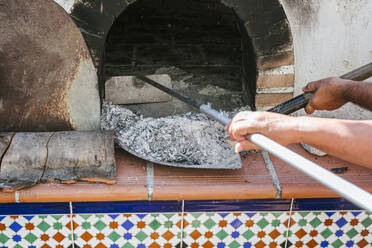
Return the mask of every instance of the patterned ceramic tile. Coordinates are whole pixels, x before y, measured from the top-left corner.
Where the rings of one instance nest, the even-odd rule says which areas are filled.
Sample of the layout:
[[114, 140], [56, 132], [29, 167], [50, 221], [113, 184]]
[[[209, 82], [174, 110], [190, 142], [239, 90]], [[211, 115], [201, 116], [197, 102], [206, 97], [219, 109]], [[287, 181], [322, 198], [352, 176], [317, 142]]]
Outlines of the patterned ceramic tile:
[[135, 248], [143, 248], [148, 247], [152, 248], [161, 247], [174, 247], [180, 243], [180, 234], [181, 218], [180, 214], [174, 213], [163, 213], [161, 214], [83, 214], [74, 216], [74, 223], [75, 227], [74, 231], [75, 243], [80, 247], [88, 248], [88, 247]]
[[252, 247], [277, 247], [285, 243], [285, 235], [287, 228], [288, 213], [284, 212], [258, 213], [250, 212], [252, 213], [186, 213], [184, 221], [185, 243], [192, 247], [202, 247], [206, 248], [211, 247], [225, 248]]
[[355, 212], [350, 211], [346, 212], [294, 212], [292, 218], [289, 238], [288, 242], [290, 246], [287, 247], [343, 247], [372, 247], [372, 215], [367, 214], [366, 212], [356, 211]]
[[27, 247], [29, 248], [34, 247], [44, 247], [42, 248], [54, 247], [58, 248], [67, 247], [71, 244], [70, 237], [71, 239], [71, 224], [69, 215], [39, 215], [35, 216], [29, 215], [25, 215], [21, 216], [0, 216], [0, 247], [12, 247], [16, 248]]
[[[346, 247], [372, 247], [372, 215], [362, 211], [334, 212], [336, 211], [320, 212], [309, 211], [307, 212], [294, 212], [290, 218], [288, 212], [269, 212], [185, 213], [183, 221], [180, 214], [176, 213], [118, 214], [87, 214], [73, 215], [73, 230], [71, 230], [70, 215], [34, 215], [0, 216], [0, 247], [30, 248], [37, 247], [71, 247], [73, 238], [76, 248], [84, 248], [95, 247], [99, 248], [110, 247], [131, 248], [154, 247], [180, 247], [181, 235], [181, 227], [183, 222], [183, 248], [189, 247], [218, 248], [252, 247], [256, 248], [265, 247], [293, 247], [327, 247], [331, 248]], [[288, 234], [288, 242], [285, 241]]]

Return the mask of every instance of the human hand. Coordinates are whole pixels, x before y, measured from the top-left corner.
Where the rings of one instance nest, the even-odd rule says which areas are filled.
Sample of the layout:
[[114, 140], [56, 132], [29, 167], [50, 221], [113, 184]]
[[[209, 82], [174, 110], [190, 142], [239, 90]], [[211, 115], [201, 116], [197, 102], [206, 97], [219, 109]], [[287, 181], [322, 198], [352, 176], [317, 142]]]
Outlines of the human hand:
[[345, 86], [350, 81], [339, 78], [332, 77], [317, 81], [311, 82], [304, 87], [303, 90], [305, 92], [314, 92], [304, 110], [309, 114], [311, 114], [316, 110], [328, 110], [328, 111], [337, 109], [344, 105], [347, 101], [344, 96]]
[[237, 114], [225, 128], [229, 132], [231, 140], [239, 143], [235, 147], [235, 152], [240, 152], [245, 150], [262, 149], [244, 138], [245, 136], [256, 133], [261, 134], [283, 145], [286, 145], [298, 142], [296, 118], [280, 114], [267, 112], [256, 112], [244, 111]]

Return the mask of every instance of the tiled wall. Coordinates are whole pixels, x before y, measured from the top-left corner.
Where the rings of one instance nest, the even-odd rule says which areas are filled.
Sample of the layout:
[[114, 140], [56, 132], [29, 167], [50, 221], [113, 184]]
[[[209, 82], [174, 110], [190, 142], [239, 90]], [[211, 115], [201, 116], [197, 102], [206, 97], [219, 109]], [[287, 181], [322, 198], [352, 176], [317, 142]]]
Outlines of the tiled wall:
[[[0, 247], [122, 247], [126, 248], [157, 247], [216, 247], [220, 248], [255, 247], [372, 247], [372, 215], [360, 210], [352, 210], [353, 206], [342, 199], [334, 199], [322, 204], [318, 202], [310, 209], [311, 201], [306, 204], [297, 202], [276, 201], [237, 201], [163, 202], [135, 202], [60, 204], [33, 204], [26, 205], [4, 204], [0, 205]], [[330, 211], [319, 211], [318, 209], [327, 205], [338, 210]], [[143, 209], [143, 213], [134, 212]], [[339, 211], [340, 207], [346, 210]], [[43, 214], [32, 214], [38, 212]]]

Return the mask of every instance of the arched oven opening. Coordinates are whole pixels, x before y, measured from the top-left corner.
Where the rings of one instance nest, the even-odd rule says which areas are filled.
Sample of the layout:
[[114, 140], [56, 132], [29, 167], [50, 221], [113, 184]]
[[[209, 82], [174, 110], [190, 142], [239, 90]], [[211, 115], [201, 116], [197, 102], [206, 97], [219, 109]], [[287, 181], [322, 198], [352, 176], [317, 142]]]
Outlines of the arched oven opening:
[[[241, 19], [236, 15], [235, 11], [217, 0], [200, 1], [192, 0], [175, 1], [171, 0], [138, 0], [129, 6], [117, 17], [108, 34], [105, 45], [104, 70], [104, 77], [131, 75], [168, 74], [172, 77], [174, 89], [203, 103], [211, 103], [214, 108], [229, 111], [247, 105], [254, 110], [257, 74], [256, 57], [251, 40]], [[156, 117], [182, 113], [190, 111], [190, 107], [174, 99], [169, 102], [134, 105], [126, 106], [132, 110], [139, 111], [146, 115]]]

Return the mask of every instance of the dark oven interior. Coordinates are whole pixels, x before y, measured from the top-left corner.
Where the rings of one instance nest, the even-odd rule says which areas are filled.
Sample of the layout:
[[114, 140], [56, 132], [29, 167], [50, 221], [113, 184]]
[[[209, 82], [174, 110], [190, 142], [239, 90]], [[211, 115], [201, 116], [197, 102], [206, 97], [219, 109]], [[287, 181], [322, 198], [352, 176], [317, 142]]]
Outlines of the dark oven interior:
[[[217, 0], [207, 0], [203, 1], [193, 0], [138, 0], [125, 9], [115, 21], [107, 37], [106, 42], [104, 64], [104, 77], [128, 75], [168, 74], [172, 77], [173, 88], [203, 103], [211, 103], [214, 108], [218, 109], [231, 110], [247, 104], [254, 109], [257, 75], [256, 58], [251, 41], [242, 22], [233, 10]], [[141, 110], [143, 114], [157, 117], [191, 111], [190, 107], [176, 100], [170, 102], [127, 106], [135, 110]]]

